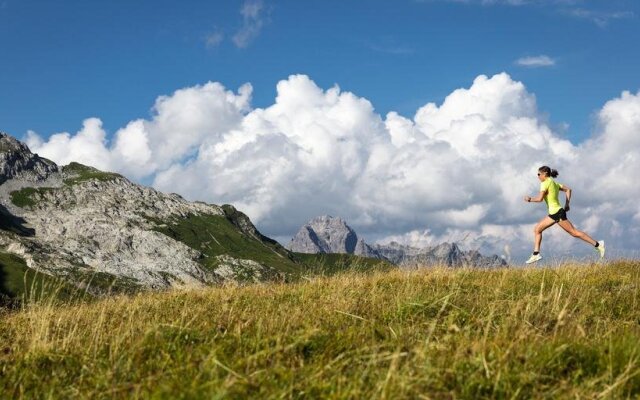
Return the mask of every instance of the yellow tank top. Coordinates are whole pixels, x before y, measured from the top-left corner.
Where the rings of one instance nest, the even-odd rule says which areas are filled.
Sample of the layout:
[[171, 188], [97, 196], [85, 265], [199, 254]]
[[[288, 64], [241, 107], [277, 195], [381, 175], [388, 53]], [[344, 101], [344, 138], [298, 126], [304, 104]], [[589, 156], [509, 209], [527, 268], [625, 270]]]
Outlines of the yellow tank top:
[[548, 193], [544, 196], [544, 200], [548, 207], [549, 214], [554, 214], [558, 212], [562, 207], [560, 203], [558, 198], [559, 192], [563, 185], [556, 182], [550, 177], [544, 181], [540, 183], [540, 192], [545, 191]]

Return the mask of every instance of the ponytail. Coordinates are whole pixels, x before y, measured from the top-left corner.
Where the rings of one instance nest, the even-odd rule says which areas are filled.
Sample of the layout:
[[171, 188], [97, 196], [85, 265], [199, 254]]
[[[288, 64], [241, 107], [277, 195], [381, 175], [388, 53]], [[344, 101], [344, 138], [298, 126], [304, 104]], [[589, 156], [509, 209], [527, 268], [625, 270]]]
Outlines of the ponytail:
[[550, 167], [546, 166], [541, 166], [538, 171], [541, 173], [543, 173], [550, 177], [555, 178], [559, 175], [558, 171], [555, 169], [551, 169]]

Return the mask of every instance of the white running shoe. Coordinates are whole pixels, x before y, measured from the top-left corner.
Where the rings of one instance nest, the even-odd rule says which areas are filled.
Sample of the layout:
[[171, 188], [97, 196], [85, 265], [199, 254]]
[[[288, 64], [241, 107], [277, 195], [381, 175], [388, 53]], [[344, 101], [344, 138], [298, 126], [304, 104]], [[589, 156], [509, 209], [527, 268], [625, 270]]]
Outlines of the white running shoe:
[[541, 254], [537, 254], [537, 255], [532, 254], [530, 258], [526, 261], [526, 264], [530, 264], [538, 261], [542, 259], [542, 255]]
[[605, 254], [605, 245], [604, 241], [598, 241], [599, 245], [595, 249], [599, 254], [601, 259], [604, 258]]

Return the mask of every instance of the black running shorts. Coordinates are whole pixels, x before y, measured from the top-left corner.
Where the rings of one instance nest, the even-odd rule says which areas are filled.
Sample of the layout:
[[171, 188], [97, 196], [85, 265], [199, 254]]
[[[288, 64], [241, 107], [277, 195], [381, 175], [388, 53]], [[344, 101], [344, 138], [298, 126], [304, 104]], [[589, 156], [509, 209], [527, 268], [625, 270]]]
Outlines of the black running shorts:
[[556, 222], [567, 220], [566, 212], [565, 212], [564, 208], [561, 208], [559, 211], [554, 214], [549, 214], [549, 217], [553, 219]]

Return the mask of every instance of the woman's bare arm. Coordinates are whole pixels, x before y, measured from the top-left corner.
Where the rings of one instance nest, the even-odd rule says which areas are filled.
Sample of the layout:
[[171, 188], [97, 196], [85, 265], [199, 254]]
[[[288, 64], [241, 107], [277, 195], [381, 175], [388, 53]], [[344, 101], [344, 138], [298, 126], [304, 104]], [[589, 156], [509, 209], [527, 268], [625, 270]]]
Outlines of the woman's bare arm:
[[570, 207], [570, 201], [572, 192], [571, 188], [568, 187], [563, 185], [560, 189], [561, 191], [565, 192], [566, 198], [565, 205], [564, 207], [565, 211], [569, 211]]
[[538, 196], [535, 197], [525, 196], [524, 200], [527, 202], [542, 202], [547, 193], [546, 189], [545, 191], [541, 191]]

